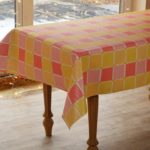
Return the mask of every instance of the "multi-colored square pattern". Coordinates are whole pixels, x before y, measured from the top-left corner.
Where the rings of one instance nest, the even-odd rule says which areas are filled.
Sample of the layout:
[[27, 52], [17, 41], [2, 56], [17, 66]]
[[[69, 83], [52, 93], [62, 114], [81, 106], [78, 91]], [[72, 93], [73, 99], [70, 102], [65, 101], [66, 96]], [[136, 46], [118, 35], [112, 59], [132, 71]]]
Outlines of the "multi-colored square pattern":
[[58, 23], [35, 26], [23, 27], [14, 29], [10, 32], [7, 35], [0, 43], [0, 70], [6, 72], [22, 76], [26, 78], [41, 82], [61, 89], [67, 92], [67, 95], [64, 110], [63, 117], [69, 127], [77, 120], [86, 113], [87, 106], [86, 105], [86, 98], [94, 95], [115, 92], [134, 88], [149, 84], [150, 84], [150, 10], [138, 12], [121, 14], [112, 16], [96, 17], [91, 18]]

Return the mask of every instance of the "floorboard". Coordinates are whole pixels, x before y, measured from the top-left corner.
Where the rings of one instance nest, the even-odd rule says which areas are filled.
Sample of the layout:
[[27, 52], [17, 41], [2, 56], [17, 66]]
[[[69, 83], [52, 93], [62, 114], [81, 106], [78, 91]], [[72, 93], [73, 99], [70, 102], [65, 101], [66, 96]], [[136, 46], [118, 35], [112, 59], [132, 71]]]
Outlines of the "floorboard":
[[[58, 90], [54, 91], [52, 96], [53, 102], [52, 104], [53, 108], [54, 119], [53, 138], [46, 138], [42, 124], [43, 118], [43, 96], [41, 90], [37, 92], [31, 92], [23, 94], [13, 97], [6, 96], [0, 98], [0, 150], [65, 150], [86, 150], [87, 145], [86, 144], [88, 134], [87, 115], [81, 119], [69, 130], [61, 117], [63, 109], [66, 93], [62, 91]], [[113, 94], [103, 95], [99, 95], [100, 103], [99, 102], [100, 107], [99, 112], [98, 128], [99, 150], [150, 150], [150, 102], [148, 98], [149, 91], [147, 86], [138, 89], [121, 92]]]

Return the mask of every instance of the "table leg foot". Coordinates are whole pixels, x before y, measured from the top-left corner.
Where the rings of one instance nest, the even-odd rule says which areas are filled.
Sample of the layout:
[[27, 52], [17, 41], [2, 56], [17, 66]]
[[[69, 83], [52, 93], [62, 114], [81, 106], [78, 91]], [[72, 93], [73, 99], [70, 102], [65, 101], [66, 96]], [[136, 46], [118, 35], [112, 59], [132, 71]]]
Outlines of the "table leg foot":
[[88, 149], [86, 150], [98, 150], [97, 146], [95, 147], [88, 147]]
[[87, 142], [87, 143], [89, 146], [87, 150], [98, 150], [97, 144], [98, 146], [97, 133], [97, 126], [98, 110], [98, 95], [94, 96], [92, 96], [88, 98], [88, 113], [89, 129], [89, 138]]
[[47, 137], [51, 137], [52, 135], [52, 134], [53, 120], [51, 119], [45, 118], [43, 122], [43, 124], [45, 129], [45, 133]]
[[54, 123], [52, 118], [53, 116], [51, 109], [51, 99], [52, 87], [48, 85], [44, 84], [43, 85], [44, 100], [44, 104], [45, 110], [43, 117], [44, 115], [44, 119], [43, 123], [45, 130], [46, 136], [50, 137], [51, 135], [52, 137], [52, 128]]

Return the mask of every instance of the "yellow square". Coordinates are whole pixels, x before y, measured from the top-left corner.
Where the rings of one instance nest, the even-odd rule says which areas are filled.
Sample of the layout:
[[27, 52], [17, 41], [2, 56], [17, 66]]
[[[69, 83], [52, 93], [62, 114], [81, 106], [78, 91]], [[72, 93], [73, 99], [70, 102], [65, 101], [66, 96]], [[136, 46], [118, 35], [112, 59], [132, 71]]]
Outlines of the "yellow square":
[[[90, 57], [89, 56], [85, 56], [83, 57], [82, 58], [82, 68], [83, 72], [85, 72], [89, 70], [90, 61]], [[91, 67], [94, 68], [94, 66]]]
[[76, 62], [73, 68], [72, 69], [73, 71], [73, 75], [74, 79], [78, 79], [77, 80], [81, 78], [83, 72], [82, 67], [81, 61], [79, 60], [77, 61]]
[[80, 115], [84, 115], [87, 111], [87, 105], [86, 101], [82, 96], [82, 98], [78, 100], [75, 104], [75, 107], [78, 108], [78, 113], [79, 111]]
[[120, 91], [124, 89], [124, 80], [114, 80], [113, 83], [113, 91], [115, 92]]
[[73, 86], [74, 82], [72, 78], [64, 78], [64, 83], [66, 91], [67, 90], [71, 88]]
[[52, 69], [52, 63], [49, 59], [43, 58], [42, 59], [42, 68], [44, 72], [47, 72], [52, 73], [53, 72]]
[[136, 87], [142, 86], [146, 84], [146, 76], [147, 78], [146, 74], [145, 72], [145, 74], [141, 74], [136, 76]]
[[71, 65], [72, 63], [72, 56], [70, 51], [68, 51], [62, 50], [60, 55], [60, 59], [63, 65], [64, 64]]
[[112, 92], [113, 82], [111, 81], [103, 81], [105, 82], [101, 82], [99, 85], [99, 89], [98, 90], [100, 94], [104, 94]]
[[146, 45], [142, 46], [141, 46], [137, 48], [137, 58], [139, 59], [143, 59], [147, 58], [147, 56], [148, 46]]
[[[71, 107], [70, 107], [69, 111], [63, 115], [63, 118], [67, 124], [68, 127], [70, 128], [73, 123], [75, 123], [75, 121], [77, 121], [81, 116], [77, 110], [75, 110], [79, 108]], [[86, 114], [86, 111], [85, 112]]]
[[26, 76], [30, 79], [35, 80], [35, 75], [33, 67], [29, 65], [27, 65], [25, 66], [25, 70]]
[[85, 90], [86, 88], [86, 97], [92, 96], [97, 94], [98, 92], [98, 82], [97, 84], [91, 83], [92, 84], [87, 84]]
[[44, 57], [50, 59], [50, 46], [46, 43], [47, 44], [43, 44], [42, 47], [42, 57]]
[[150, 43], [148, 46], [148, 58], [150, 58]]
[[127, 51], [127, 57], [126, 61], [128, 62], [132, 62], [136, 60], [136, 47], [130, 47], [132, 48], [128, 48]]
[[11, 34], [11, 38], [10, 42], [11, 40], [11, 45], [18, 45], [19, 43], [19, 32], [17, 30], [13, 30]]
[[25, 64], [34, 65], [34, 58], [32, 53], [27, 51], [26, 50], [25, 57]]
[[125, 50], [119, 50], [121, 51], [116, 51], [115, 54], [115, 64], [124, 64], [125, 62], [126, 57], [125, 54]]
[[70, 78], [72, 75], [73, 71], [71, 66], [62, 65], [62, 72], [64, 77], [66, 78]]
[[27, 37], [26, 39], [25, 46], [27, 51], [33, 51], [34, 49], [34, 38], [32, 37]]
[[105, 67], [109, 67], [113, 66], [113, 58], [114, 60], [113, 52], [107, 52], [103, 54], [103, 59], [102, 66]]
[[131, 89], [136, 87], [135, 81], [135, 77], [129, 77], [125, 79], [125, 89]]
[[17, 74], [18, 72], [18, 61], [16, 59], [10, 58], [9, 57], [8, 64], [8, 73], [10, 70], [10, 74], [11, 73]]
[[19, 57], [19, 48], [14, 45], [13, 45], [9, 48], [12, 49], [7, 52], [9, 52], [9, 56], [13, 58], [18, 59]]
[[55, 85], [54, 82], [53, 74], [46, 72], [41, 73], [43, 74], [43, 78], [44, 82], [53, 86]]
[[150, 84], [150, 72], [148, 72], [147, 75], [147, 84]]
[[91, 55], [90, 60], [90, 68], [93, 69], [100, 68], [102, 65], [101, 55]]

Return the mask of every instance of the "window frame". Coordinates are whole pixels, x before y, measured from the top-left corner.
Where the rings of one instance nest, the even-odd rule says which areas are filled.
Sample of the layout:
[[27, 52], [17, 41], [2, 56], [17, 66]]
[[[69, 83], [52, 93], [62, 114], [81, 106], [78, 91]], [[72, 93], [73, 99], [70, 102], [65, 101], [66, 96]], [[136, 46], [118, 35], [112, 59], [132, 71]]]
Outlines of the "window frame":
[[16, 27], [22, 26], [33, 25], [33, 0], [16, 0], [15, 2], [16, 8], [15, 6], [16, 10]]
[[[34, 9], [33, 1], [35, 0], [16, 0], [16, 27], [20, 26], [33, 25], [33, 18], [34, 20], [33, 15], [34, 15], [33, 12], [33, 7]], [[120, 3], [119, 10], [120, 13], [135, 11], [144, 9], [148, 8], [146, 9], [150, 8], [150, 0], [142, 0], [142, 2], [141, 4], [141, 0], [120, 0], [119, 3]]]

